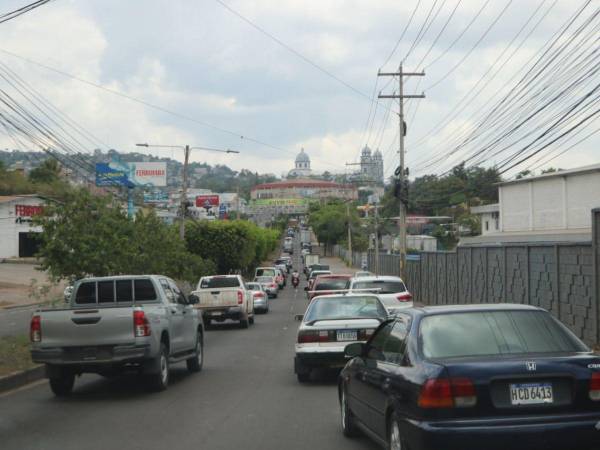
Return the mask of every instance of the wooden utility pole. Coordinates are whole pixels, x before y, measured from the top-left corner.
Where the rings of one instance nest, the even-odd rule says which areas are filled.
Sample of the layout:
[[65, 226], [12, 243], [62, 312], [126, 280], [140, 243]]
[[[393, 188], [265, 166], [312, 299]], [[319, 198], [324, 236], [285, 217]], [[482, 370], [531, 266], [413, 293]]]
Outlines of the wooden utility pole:
[[[402, 64], [400, 64], [398, 72], [394, 72], [388, 73], [378, 72], [378, 76], [397, 76], [399, 80], [399, 90], [398, 94], [386, 95], [379, 94], [378, 98], [383, 99], [387, 98], [399, 100], [399, 125], [400, 129], [399, 138], [399, 166], [395, 173], [398, 178], [396, 183], [399, 183], [401, 192], [406, 189], [405, 181], [407, 177], [407, 172], [405, 166], [405, 151], [404, 138], [406, 135], [407, 127], [404, 118], [404, 99], [411, 98], [418, 99], [425, 98], [425, 94], [415, 95], [405, 95], [403, 83], [404, 77], [409, 76], [424, 76], [425, 72], [403, 72]], [[407, 243], [406, 208], [406, 201], [407, 197], [405, 192], [405, 195], [400, 195], [399, 221], [400, 261], [400, 273], [403, 278], [405, 275]]]
[[184, 147], [185, 155], [183, 169], [183, 182], [181, 198], [180, 209], [181, 220], [180, 223], [180, 237], [183, 241], [185, 238], [185, 218], [187, 207], [187, 200], [188, 178], [187, 171], [188, 173], [188, 166], [190, 150], [189, 144]]
[[349, 204], [347, 201], [346, 206], [347, 217], [348, 225], [347, 223], [348, 243], [348, 257], [350, 265], [352, 265], [353, 260], [352, 249], [352, 237], [351, 228], [350, 213]]

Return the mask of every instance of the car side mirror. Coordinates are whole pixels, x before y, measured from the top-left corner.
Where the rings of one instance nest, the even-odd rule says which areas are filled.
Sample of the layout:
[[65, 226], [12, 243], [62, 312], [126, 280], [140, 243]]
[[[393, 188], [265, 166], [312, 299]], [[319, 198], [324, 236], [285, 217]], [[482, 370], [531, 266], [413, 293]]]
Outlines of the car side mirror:
[[194, 304], [198, 304], [200, 300], [198, 296], [195, 294], [191, 294], [190, 296], [189, 294], [188, 300], [189, 304], [194, 305]]
[[302, 321], [304, 317], [304, 315], [302, 314], [296, 314], [294, 317], [295, 321]]
[[366, 343], [356, 342], [358, 343], [354, 343], [348, 344], [345, 348], [344, 353], [347, 357], [351, 358], [355, 357], [362, 356], [365, 354], [366, 347]]

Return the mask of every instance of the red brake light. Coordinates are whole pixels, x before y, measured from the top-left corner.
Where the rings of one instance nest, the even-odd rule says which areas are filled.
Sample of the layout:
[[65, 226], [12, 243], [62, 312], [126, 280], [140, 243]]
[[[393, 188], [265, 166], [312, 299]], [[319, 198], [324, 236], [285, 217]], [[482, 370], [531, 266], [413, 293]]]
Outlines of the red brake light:
[[419, 407], [424, 408], [439, 408], [468, 407], [475, 406], [477, 398], [474, 386], [471, 380], [464, 378], [456, 378], [446, 379], [440, 378], [438, 379], [429, 379], [422, 387], [418, 402]]
[[241, 305], [242, 303], [243, 305], [244, 295], [243, 291], [239, 290], [237, 292], [237, 303]]
[[277, 286], [277, 284], [275, 283], [271, 283], [270, 286], [272, 288], [276, 288]]
[[590, 378], [589, 394], [589, 398], [593, 401], [600, 401], [600, 373], [593, 373], [591, 379]]
[[40, 342], [42, 337], [41, 330], [41, 318], [39, 315], [35, 315], [31, 318], [30, 327], [30, 338], [31, 342]]
[[265, 295], [261, 292], [256, 293], [254, 294], [254, 298], [264, 298]]
[[305, 330], [299, 332], [297, 341], [301, 344], [303, 343], [330, 342], [330, 333], [328, 330], [312, 331]]
[[134, 332], [134, 337], [145, 337], [151, 335], [151, 330], [148, 321], [143, 310], [134, 310], [133, 314]]
[[412, 296], [409, 292], [405, 292], [405, 293], [400, 294], [396, 297], [399, 302], [407, 302], [412, 301]]

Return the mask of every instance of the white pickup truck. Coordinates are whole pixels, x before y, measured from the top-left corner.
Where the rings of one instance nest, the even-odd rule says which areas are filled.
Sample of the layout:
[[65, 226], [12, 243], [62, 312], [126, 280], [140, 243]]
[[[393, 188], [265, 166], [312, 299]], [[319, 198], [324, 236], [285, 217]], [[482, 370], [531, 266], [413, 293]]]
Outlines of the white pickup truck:
[[245, 328], [254, 323], [254, 312], [252, 291], [247, 288], [241, 276], [237, 275], [218, 275], [203, 277], [200, 279], [196, 290], [191, 293], [199, 298], [196, 308], [203, 312], [204, 325], [209, 326], [212, 321], [222, 322], [228, 319], [239, 321], [241, 327]]
[[30, 323], [31, 353], [34, 362], [45, 364], [52, 391], [58, 396], [68, 395], [72, 391], [76, 375], [84, 373], [96, 373], [106, 376], [110, 376], [131, 370], [146, 377], [154, 390], [166, 390], [169, 379], [169, 364], [185, 360], [191, 372], [201, 371], [203, 361], [203, 341], [204, 329], [199, 313], [192, 305], [198, 300], [192, 296], [186, 298], [174, 281], [164, 276], [133, 275], [82, 279], [75, 283], [66, 308], [42, 309], [35, 312]]

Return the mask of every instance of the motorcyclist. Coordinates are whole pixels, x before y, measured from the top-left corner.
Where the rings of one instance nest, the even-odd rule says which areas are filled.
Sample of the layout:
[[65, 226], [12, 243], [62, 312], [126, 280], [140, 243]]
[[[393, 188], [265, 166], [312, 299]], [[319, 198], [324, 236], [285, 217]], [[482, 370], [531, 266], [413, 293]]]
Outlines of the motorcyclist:
[[292, 284], [294, 288], [297, 288], [299, 284], [300, 280], [298, 271], [294, 269], [293, 273], [292, 274]]

